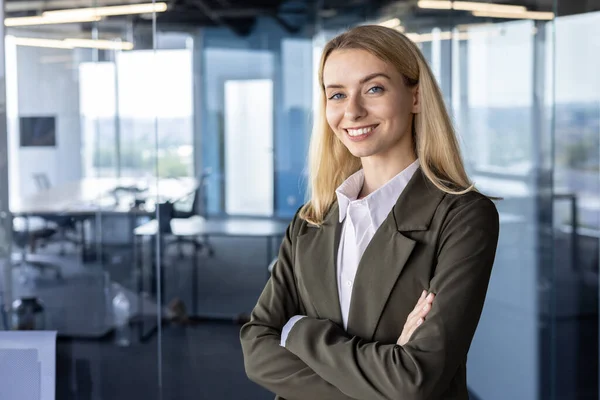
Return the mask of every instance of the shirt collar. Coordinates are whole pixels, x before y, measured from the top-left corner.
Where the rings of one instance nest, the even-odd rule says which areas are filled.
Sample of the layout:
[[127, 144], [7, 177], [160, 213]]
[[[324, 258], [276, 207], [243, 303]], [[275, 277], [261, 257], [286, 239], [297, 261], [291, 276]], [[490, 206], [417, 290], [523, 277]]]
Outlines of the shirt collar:
[[[373, 226], [377, 229], [382, 223], [389, 213], [406, 186], [419, 166], [419, 160], [417, 159], [400, 173], [387, 182], [381, 187], [364, 198], [360, 200], [366, 203]], [[361, 169], [344, 181], [336, 190], [339, 209], [339, 221], [343, 222], [346, 216], [348, 207], [352, 201], [356, 201], [364, 183], [364, 171]]]

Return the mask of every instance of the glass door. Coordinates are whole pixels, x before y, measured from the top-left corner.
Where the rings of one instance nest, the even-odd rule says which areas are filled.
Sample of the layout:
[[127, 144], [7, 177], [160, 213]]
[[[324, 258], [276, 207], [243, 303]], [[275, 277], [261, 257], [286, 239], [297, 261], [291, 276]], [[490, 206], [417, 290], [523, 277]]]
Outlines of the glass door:
[[554, 157], [555, 167], [553, 177], [555, 188], [555, 198], [553, 210], [555, 239], [554, 246], [556, 257], [554, 266], [555, 282], [554, 299], [555, 305], [554, 332], [552, 344], [553, 360], [552, 380], [554, 384], [553, 399], [598, 399], [598, 331], [600, 210], [600, 78], [597, 72], [600, 68], [600, 43], [589, 38], [600, 36], [600, 14], [597, 10], [598, 2], [579, 4], [560, 0], [556, 3], [555, 36], [555, 52], [553, 60], [555, 66], [554, 137], [555, 142]]
[[470, 389], [477, 398], [486, 399], [526, 398], [531, 399], [547, 398], [546, 389], [548, 381], [545, 339], [549, 334], [550, 303], [552, 254], [552, 161], [551, 157], [552, 132], [548, 123], [550, 109], [544, 101], [551, 98], [551, 90], [545, 84], [552, 75], [552, 65], [546, 64], [546, 48], [551, 46], [552, 38], [544, 33], [549, 22], [529, 19], [500, 20], [484, 17], [486, 24], [456, 27], [452, 55], [452, 106], [462, 140], [465, 158], [472, 178], [482, 193], [502, 198], [496, 202], [500, 215], [501, 231], [497, 254], [483, 314], [469, 354], [468, 376]]
[[[552, 34], [552, 10], [540, 3], [500, 13], [492, 2], [465, 3], [454, 9], [438, 7], [441, 2], [419, 2], [417, 9], [410, 13], [391, 13], [381, 17], [380, 21], [396, 21], [395, 25], [418, 44], [431, 65], [455, 121], [468, 171], [477, 188], [486, 195], [500, 198], [495, 202], [500, 214], [500, 235], [497, 253], [484, 310], [468, 356], [468, 385], [473, 398], [487, 400], [502, 399], [548, 399], [552, 391], [552, 368], [555, 364], [552, 344], [555, 310], [554, 237], [552, 208], [555, 201], [553, 186], [553, 94], [554, 65], [551, 61], [554, 38]], [[545, 11], [541, 14], [530, 13], [531, 10]]]

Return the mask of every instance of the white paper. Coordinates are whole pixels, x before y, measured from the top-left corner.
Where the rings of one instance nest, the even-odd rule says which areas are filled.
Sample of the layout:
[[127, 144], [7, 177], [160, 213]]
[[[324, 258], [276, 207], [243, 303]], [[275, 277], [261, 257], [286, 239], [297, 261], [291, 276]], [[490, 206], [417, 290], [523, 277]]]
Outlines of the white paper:
[[56, 370], [56, 339], [57, 333], [53, 331], [0, 331], [0, 399], [5, 400], [55, 400]]

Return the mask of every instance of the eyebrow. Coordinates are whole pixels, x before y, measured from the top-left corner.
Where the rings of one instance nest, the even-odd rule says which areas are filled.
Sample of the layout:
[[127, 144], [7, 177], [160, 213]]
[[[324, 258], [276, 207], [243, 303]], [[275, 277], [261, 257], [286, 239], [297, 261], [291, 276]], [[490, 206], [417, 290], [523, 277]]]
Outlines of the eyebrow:
[[[359, 82], [361, 85], [377, 77], [381, 77], [386, 78], [391, 81], [391, 78], [386, 74], [381, 72], [377, 72], [368, 75], [360, 80], [360, 82]], [[326, 88], [342, 88], [345, 86], [338, 84], [331, 84], [326, 86]]]

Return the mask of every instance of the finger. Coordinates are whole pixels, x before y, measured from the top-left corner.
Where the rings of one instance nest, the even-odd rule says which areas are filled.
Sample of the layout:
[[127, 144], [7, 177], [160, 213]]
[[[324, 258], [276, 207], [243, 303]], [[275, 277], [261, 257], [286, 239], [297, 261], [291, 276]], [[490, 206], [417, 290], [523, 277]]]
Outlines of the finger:
[[435, 298], [435, 294], [433, 293], [429, 293], [425, 299], [426, 302], [431, 303], [432, 303]]
[[432, 294], [434, 293], [427, 294], [426, 290], [425, 293], [426, 295], [421, 297], [417, 303], [414, 310], [413, 311], [417, 310], [421, 308], [426, 304], [428, 303], [430, 304], [434, 301], [432, 300], [436, 297]]
[[415, 307], [422, 303], [426, 300], [427, 292], [424, 290], [423, 290], [420, 297], [419, 297]]
[[417, 304], [416, 304], [414, 309], [411, 312], [407, 318], [407, 320], [412, 316], [418, 313], [418, 310], [423, 306], [421, 305], [425, 304], [427, 291], [424, 290], [418, 300]]
[[417, 316], [418, 316], [421, 310], [422, 310], [422, 305], [420, 305], [425, 303], [420, 303], [415, 306], [415, 307], [407, 317], [407, 322], [413, 319]]
[[[406, 320], [422, 315], [423, 311], [425, 311], [425, 315], [431, 308], [426, 306], [431, 306], [434, 296], [429, 295], [431, 296], [424, 297], [422, 301], [419, 301], [413, 310], [409, 315]], [[425, 306], [426, 308], [424, 309]]]
[[410, 336], [423, 321], [432, 308], [432, 303], [435, 297], [435, 296], [432, 292], [424, 298], [423, 293], [417, 304], [411, 313], [410, 313], [404, 326], [403, 333], [405, 332]]
[[408, 318], [407, 325], [410, 326], [416, 325], [418, 320], [420, 319], [424, 319], [432, 308], [431, 304], [427, 303], [420, 307], [422, 308], [417, 309], [415, 313]]
[[432, 304], [430, 303], [426, 303], [421, 309], [419, 313], [420, 316], [424, 318], [431, 310], [432, 308]]
[[420, 318], [410, 327], [410, 328], [407, 333], [406, 337], [406, 341], [407, 341], [411, 338], [413, 334], [416, 330], [424, 321], [424, 319]]

